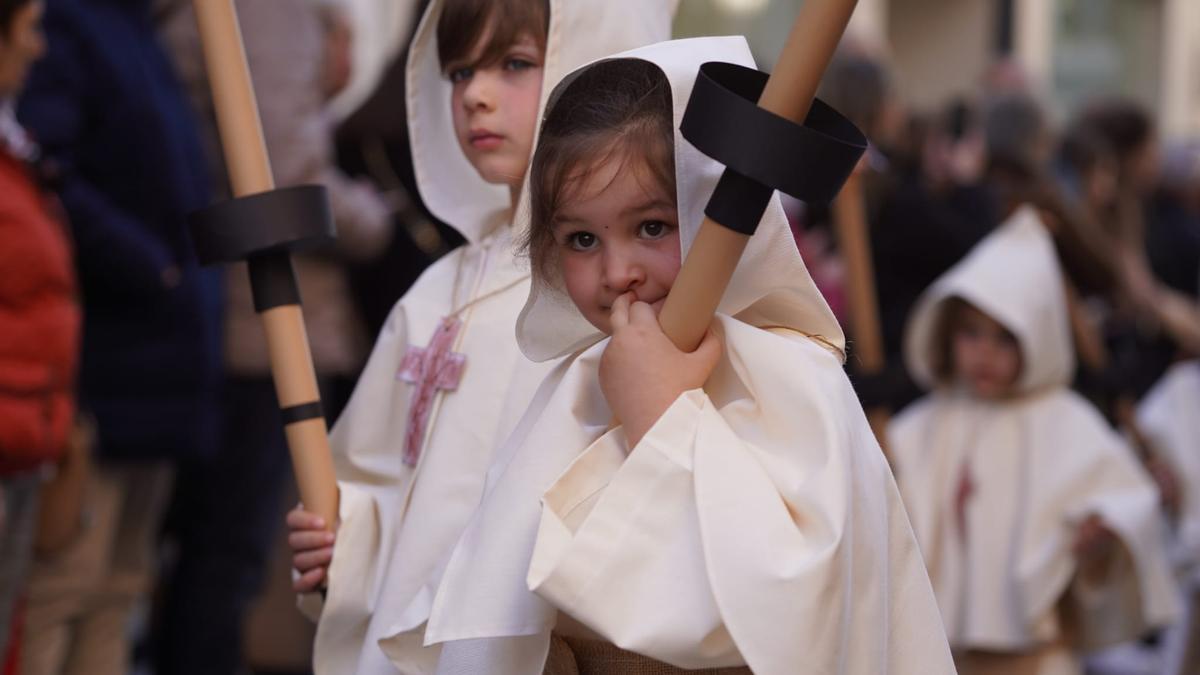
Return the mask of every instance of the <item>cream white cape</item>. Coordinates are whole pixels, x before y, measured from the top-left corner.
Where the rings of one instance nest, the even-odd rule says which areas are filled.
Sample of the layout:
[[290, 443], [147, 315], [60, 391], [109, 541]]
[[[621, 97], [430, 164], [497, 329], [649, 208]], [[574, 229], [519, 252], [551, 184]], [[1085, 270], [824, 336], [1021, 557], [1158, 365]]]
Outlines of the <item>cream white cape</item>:
[[1175, 364], [1143, 399], [1138, 408], [1137, 419], [1140, 427], [1154, 451], [1158, 452], [1175, 470], [1182, 489], [1183, 503], [1180, 516], [1173, 529], [1173, 560], [1181, 572], [1200, 575], [1200, 361], [1193, 360]]
[[[951, 673], [953, 668], [931, 588], [891, 475], [841, 367], [842, 332], [803, 267], [776, 198], [768, 209], [727, 294], [716, 326], [724, 335], [726, 354], [705, 388], [683, 394], [627, 457], [622, 428], [608, 429], [612, 414], [598, 386], [597, 365], [606, 345], [556, 288], [537, 280], [518, 329], [525, 353], [542, 359], [569, 353], [541, 386], [529, 411], [497, 455], [483, 502], [455, 551], [434, 602], [425, 640], [444, 643], [438, 673], [540, 674], [558, 612], [562, 610], [619, 646], [686, 668], [747, 664], [757, 673]], [[753, 64], [742, 38], [709, 38], [666, 43], [621, 55], [657, 64], [671, 83], [677, 122], [700, 64], [709, 60]], [[676, 170], [683, 246], [689, 245], [721, 168], [677, 137]]]

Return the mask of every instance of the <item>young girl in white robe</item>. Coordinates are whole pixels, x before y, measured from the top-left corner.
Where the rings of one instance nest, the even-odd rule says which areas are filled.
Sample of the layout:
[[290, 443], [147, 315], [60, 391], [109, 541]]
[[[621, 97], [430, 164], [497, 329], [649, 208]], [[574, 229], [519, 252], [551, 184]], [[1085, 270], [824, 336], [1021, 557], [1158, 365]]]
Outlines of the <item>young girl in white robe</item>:
[[1192, 359], [1176, 362], [1142, 400], [1136, 413], [1139, 429], [1152, 449], [1166, 461], [1177, 477], [1181, 490], [1181, 504], [1171, 521], [1170, 534], [1171, 559], [1180, 583], [1184, 609], [1184, 617], [1165, 639], [1166, 675], [1173, 675], [1191, 672], [1200, 662], [1200, 360]]
[[[522, 236], [511, 216], [527, 170], [543, 96], [569, 70], [594, 58], [667, 38], [676, 0], [607, 0], [601, 4], [555, 0], [433, 0], [417, 30], [407, 64], [407, 108], [416, 179], [423, 200], [434, 215], [459, 231], [468, 242], [430, 267], [395, 306], [345, 412], [330, 434], [340, 493], [340, 522], [333, 536], [314, 515], [298, 510], [288, 516], [303, 607], [319, 621], [313, 663], [317, 674], [396, 672], [377, 642], [391, 637], [392, 652], [403, 656], [402, 672], [422, 672], [438, 650], [423, 650], [419, 625], [398, 627], [400, 612], [426, 613], [447, 558], [481, 496], [486, 470], [496, 447], [510, 432], [550, 365], [530, 362], [518, 351], [513, 326], [529, 289], [529, 266], [514, 258], [514, 240]], [[314, 591], [328, 579], [324, 598]]]
[[661, 333], [656, 316], [703, 217], [702, 212], [723, 168], [677, 135], [679, 124], [701, 62], [720, 61], [753, 66], [743, 38], [705, 38], [664, 43], [592, 65], [568, 77], [552, 96], [531, 170], [530, 253], [535, 280], [517, 329], [523, 351], [538, 362], [562, 357], [489, 472], [488, 491], [444, 574], [424, 636], [444, 645], [437, 672], [509, 675], [612, 672], [801, 673], [952, 673], [953, 667], [932, 592], [891, 473], [842, 369], [844, 337], [796, 251], [777, 196], [773, 198], [742, 259], [707, 338], [693, 354], [681, 352]]
[[1125, 443], [1093, 407], [1067, 387], [1075, 364], [1062, 277], [1051, 238], [1033, 208], [1025, 206], [933, 285], [917, 304], [907, 329], [905, 347], [909, 369], [934, 392], [908, 408], [892, 422], [887, 435], [897, 478], [931, 578], [960, 673], [1064, 674], [1081, 672], [1080, 651], [1135, 638], [1147, 629], [1170, 622], [1176, 611], [1174, 593], [1165, 557], [1157, 489]]

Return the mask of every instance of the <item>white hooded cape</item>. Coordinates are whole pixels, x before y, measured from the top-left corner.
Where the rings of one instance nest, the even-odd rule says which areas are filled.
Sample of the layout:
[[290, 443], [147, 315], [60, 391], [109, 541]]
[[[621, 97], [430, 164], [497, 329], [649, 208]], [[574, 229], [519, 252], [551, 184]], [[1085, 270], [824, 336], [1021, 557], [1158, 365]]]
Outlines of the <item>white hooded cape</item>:
[[[1126, 445], [1092, 406], [1066, 387], [1075, 364], [1061, 273], [1051, 239], [1033, 208], [1025, 206], [931, 287], [916, 306], [907, 330], [905, 351], [910, 370], [924, 386], [934, 386], [930, 356], [943, 304], [953, 296], [965, 300], [1004, 325], [1018, 340], [1023, 363], [1015, 397], [1001, 401], [981, 401], [954, 387], [942, 388], [904, 411], [889, 425], [889, 447], [905, 504], [927, 563], [951, 645], [955, 648], [1029, 653], [1073, 635], [1085, 649], [1136, 637], [1143, 629], [1169, 622], [1177, 609], [1165, 559], [1156, 488]], [[1078, 523], [1094, 512], [1118, 534], [1123, 550], [1108, 579], [1097, 587], [1073, 583], [1076, 561], [1071, 549]], [[958, 526], [956, 504], [964, 465], [974, 487], [964, 506], [965, 529]], [[1059, 602], [1068, 589], [1075, 625], [1065, 626]]]
[[[487, 495], [459, 543], [437, 594], [426, 631], [428, 642], [444, 642], [438, 673], [541, 674], [558, 609], [566, 612], [620, 647], [685, 668], [747, 665], [762, 675], [806, 673], [951, 673], [953, 668], [931, 589], [891, 474], [842, 369], [843, 333], [813, 284], [790, 236], [779, 200], [774, 198], [735, 275], [717, 318], [727, 351], [704, 389], [683, 394], [626, 458], [622, 429], [607, 430], [612, 414], [598, 386], [597, 363], [607, 343], [559, 291], [536, 278], [517, 332], [526, 355], [543, 360], [568, 354], [537, 391], [533, 404], [489, 471]], [[665, 43], [621, 55], [656, 63], [671, 83], [677, 127], [701, 62], [714, 60], [753, 65], [743, 38], [704, 38]], [[682, 244], [689, 247], [721, 168], [677, 135], [675, 156]]]
[[[435, 31], [443, 2], [433, 1], [419, 27], [409, 55], [407, 96], [414, 165], [421, 195], [434, 215], [456, 228], [469, 242], [432, 265], [394, 307], [349, 404], [330, 435], [340, 490], [340, 524], [324, 607], [314, 593], [301, 600], [310, 615], [320, 614], [314, 657], [316, 674], [397, 672], [379, 648], [378, 640], [400, 633], [397, 616], [412, 606], [428, 606], [452, 548], [481, 497], [486, 471], [496, 447], [511, 431], [550, 365], [530, 362], [519, 351], [512, 326], [530, 289], [528, 264], [514, 257], [508, 188], [485, 183], [467, 161], [454, 136], [450, 111], [451, 85], [439, 69]], [[668, 37], [676, 0], [610, 0], [602, 4], [550, 0], [550, 23], [543, 69], [543, 98], [563, 75], [586, 61]], [[453, 350], [466, 355], [465, 372], [455, 392], [437, 394], [420, 459], [414, 468], [402, 463], [402, 448], [413, 385], [397, 380], [397, 372], [409, 346], [426, 346], [443, 316], [475, 297], [480, 299], [460, 314], [464, 324]], [[421, 648], [420, 617], [417, 624], [404, 626], [413, 633], [392, 638], [393, 647], [409, 661], [402, 672], [419, 672], [438, 650]]]
[[1137, 419], [1140, 429], [1156, 452], [1169, 463], [1176, 473], [1182, 489], [1183, 501], [1180, 516], [1173, 529], [1172, 544], [1173, 561], [1181, 573], [1200, 579], [1200, 360], [1175, 363], [1143, 399], [1138, 408]]

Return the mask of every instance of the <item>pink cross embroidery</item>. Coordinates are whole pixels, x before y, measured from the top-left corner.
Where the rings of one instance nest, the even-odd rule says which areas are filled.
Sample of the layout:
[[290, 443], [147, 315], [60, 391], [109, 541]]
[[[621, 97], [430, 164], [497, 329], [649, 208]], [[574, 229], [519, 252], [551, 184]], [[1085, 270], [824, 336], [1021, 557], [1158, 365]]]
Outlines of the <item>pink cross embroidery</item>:
[[404, 355], [396, 379], [416, 385], [411, 397], [404, 443], [403, 463], [409, 466], [415, 466], [419, 458], [436, 390], [454, 391], [461, 382], [466, 355], [450, 351], [463, 323], [455, 316], [443, 318], [426, 348], [410, 346]]
[[961, 540], [965, 541], [968, 535], [967, 520], [967, 508], [968, 502], [974, 495], [976, 488], [968, 463], [964, 463], [961, 470], [958, 484], [956, 488], [954, 503], [955, 515]]

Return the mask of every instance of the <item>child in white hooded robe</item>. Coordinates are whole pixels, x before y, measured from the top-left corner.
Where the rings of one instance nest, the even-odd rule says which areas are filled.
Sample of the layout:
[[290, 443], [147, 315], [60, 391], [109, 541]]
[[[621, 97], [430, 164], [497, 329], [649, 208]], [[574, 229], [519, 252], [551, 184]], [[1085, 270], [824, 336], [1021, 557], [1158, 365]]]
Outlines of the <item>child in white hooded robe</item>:
[[1185, 673], [1200, 663], [1200, 360], [1192, 358], [1175, 363], [1138, 404], [1137, 419], [1139, 429], [1150, 446], [1172, 469], [1180, 484], [1181, 503], [1170, 524], [1170, 547], [1171, 559], [1180, 583], [1184, 612], [1182, 620], [1163, 640], [1166, 660], [1165, 675]]
[[[490, 470], [486, 496], [459, 543], [438, 591], [425, 640], [444, 643], [437, 672], [512, 675], [577, 672], [753, 672], [765, 675], [804, 673], [949, 673], [954, 671], [931, 589], [887, 464], [842, 369], [844, 336], [797, 254], [777, 196], [773, 198], [732, 280], [710, 334], [693, 355], [669, 346], [654, 316], [695, 233], [722, 168], [675, 133], [701, 63], [714, 60], [753, 66], [744, 38], [706, 38], [665, 43], [627, 53], [574, 73], [553, 94], [535, 156], [531, 192], [555, 175], [576, 186], [551, 213], [554, 254], [546, 270], [537, 244], [546, 204], [535, 199], [531, 234], [534, 282], [517, 330], [523, 351], [538, 362], [562, 357]], [[645, 104], [640, 85], [669, 100], [651, 123], [639, 114], [611, 127], [581, 128], [571, 109], [609, 105], [609, 120]], [[629, 376], [646, 391], [693, 380], [649, 426], [636, 404], [612, 396], [629, 394]], [[576, 155], [574, 163], [537, 172], [551, 149]], [[586, 251], [603, 250], [611, 270], [600, 274]], [[664, 363], [639, 362], [640, 348], [652, 345]]]
[[[318, 673], [425, 672], [438, 650], [423, 648], [420, 626], [403, 624], [410, 616], [424, 616], [453, 546], [481, 496], [485, 474], [495, 448], [509, 434], [550, 365], [530, 362], [519, 353], [512, 326], [529, 291], [529, 268], [514, 256], [514, 241], [522, 236], [513, 204], [522, 189], [538, 115], [552, 86], [573, 68], [594, 58], [667, 38], [677, 0], [610, 0], [600, 3], [559, 0], [433, 0], [425, 13], [408, 54], [406, 95], [412, 153], [419, 191], [430, 212], [462, 233], [467, 243], [434, 263], [394, 307], [348, 405], [331, 434], [340, 498], [336, 545], [316, 517], [298, 510], [288, 515], [302, 590], [311, 591], [328, 576], [327, 590], [302, 594], [301, 607], [318, 622], [313, 669]], [[475, 138], [484, 126], [498, 138]], [[387, 638], [392, 662], [379, 646]], [[457, 43], [449, 48], [438, 35]]]
[[1083, 672], [1079, 652], [1135, 638], [1147, 629], [1167, 624], [1176, 613], [1173, 585], [1166, 564], [1156, 488], [1130, 450], [1093, 407], [1067, 387], [1075, 365], [1063, 281], [1052, 240], [1032, 206], [1022, 206], [962, 261], [936, 281], [918, 302], [906, 331], [905, 352], [910, 372], [933, 392], [903, 411], [888, 427], [889, 448], [904, 500], [931, 577], [960, 673], [1065, 674]]

